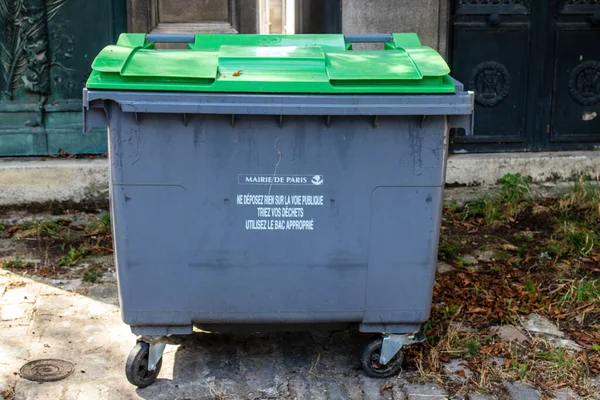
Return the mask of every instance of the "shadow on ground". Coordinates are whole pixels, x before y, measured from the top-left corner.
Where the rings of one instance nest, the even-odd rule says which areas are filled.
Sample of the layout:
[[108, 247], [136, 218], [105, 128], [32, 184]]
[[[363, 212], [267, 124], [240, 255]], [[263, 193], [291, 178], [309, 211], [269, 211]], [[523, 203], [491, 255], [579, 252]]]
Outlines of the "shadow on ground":
[[152, 386], [137, 390], [138, 395], [145, 399], [187, 398], [202, 399], [227, 398], [259, 399], [304, 398], [322, 398], [326, 394], [332, 399], [362, 399], [365, 383], [372, 388], [371, 393], [380, 397], [379, 388], [387, 382], [366, 378], [361, 371], [358, 358], [361, 345], [368, 338], [356, 331], [340, 331], [334, 332], [252, 333], [197, 333], [187, 336], [172, 337], [164, 358], [163, 372]]

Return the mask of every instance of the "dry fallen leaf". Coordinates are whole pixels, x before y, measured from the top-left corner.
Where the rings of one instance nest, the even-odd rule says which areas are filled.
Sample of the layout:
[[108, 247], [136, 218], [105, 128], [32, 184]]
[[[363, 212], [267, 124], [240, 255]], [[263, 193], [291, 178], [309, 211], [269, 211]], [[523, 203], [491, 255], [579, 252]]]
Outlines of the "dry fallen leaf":
[[11, 236], [22, 227], [20, 225], [16, 225], [7, 229], [6, 232], [7, 236]]
[[382, 386], [380, 389], [380, 393], [382, 396], [384, 391], [392, 389], [393, 385], [389, 384], [388, 385]]
[[236, 71], [232, 74], [232, 75], [236, 77], [241, 75], [242, 71], [243, 70], [238, 70]]
[[502, 244], [501, 248], [504, 250], [511, 251], [517, 251], [518, 249], [518, 247], [514, 246], [515, 245], [508, 243], [504, 243], [506, 244]]
[[470, 308], [468, 311], [468, 313], [485, 313], [489, 311], [490, 310], [480, 307], [473, 307], [475, 308]]

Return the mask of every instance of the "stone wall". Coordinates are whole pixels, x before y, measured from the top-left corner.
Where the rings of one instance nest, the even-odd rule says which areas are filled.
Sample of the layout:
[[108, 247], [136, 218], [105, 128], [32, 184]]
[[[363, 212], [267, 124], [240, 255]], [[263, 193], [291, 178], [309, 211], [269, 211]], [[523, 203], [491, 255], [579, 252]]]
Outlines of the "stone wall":
[[342, 18], [342, 33], [379, 33], [412, 32], [418, 33], [423, 43], [436, 49], [445, 57], [447, 52], [448, 0], [341, 0]]

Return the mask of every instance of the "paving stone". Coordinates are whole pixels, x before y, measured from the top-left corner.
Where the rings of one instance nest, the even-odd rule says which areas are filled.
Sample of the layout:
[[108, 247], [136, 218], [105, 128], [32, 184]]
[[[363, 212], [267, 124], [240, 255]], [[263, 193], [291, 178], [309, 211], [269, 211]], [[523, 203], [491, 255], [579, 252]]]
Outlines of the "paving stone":
[[437, 271], [437, 273], [442, 274], [450, 272], [454, 269], [452, 266], [444, 262], [440, 261], [438, 261], [436, 269]]
[[582, 398], [579, 396], [571, 390], [561, 390], [554, 394], [553, 400], [579, 400]]
[[543, 336], [555, 346], [569, 349], [580, 352], [584, 350], [582, 347], [572, 340], [565, 338], [564, 332], [560, 331], [556, 325], [547, 318], [537, 314], [531, 314], [521, 318], [524, 328], [528, 330], [529, 332]]
[[118, 295], [118, 289], [116, 284], [110, 283], [102, 283], [104, 284], [99, 284], [92, 286], [89, 290], [89, 295], [94, 298], [99, 298], [103, 299], [110, 298], [116, 298]]
[[404, 386], [404, 390], [407, 395], [407, 400], [437, 400], [448, 399], [448, 395], [443, 389], [436, 385], [430, 384], [408, 384]]
[[30, 303], [34, 303], [40, 291], [40, 285], [34, 285], [31, 283], [20, 286], [12, 287], [8, 287], [0, 299], [0, 303], [5, 304]]
[[8, 384], [8, 382], [1, 379], [0, 380], [0, 398], [7, 398], [11, 396], [12, 394], [12, 389], [11, 385]]
[[401, 385], [397, 383], [392, 387], [392, 394], [393, 400], [406, 400], [409, 398], [408, 397], [404, 389], [404, 385]]
[[346, 400], [348, 397], [346, 393], [345, 394], [345, 390], [338, 382], [332, 381], [328, 381], [326, 384], [327, 395], [327, 399], [330, 400]]
[[495, 396], [486, 394], [476, 393], [474, 394], [469, 394], [468, 397], [469, 400], [496, 400], [497, 398]]
[[15, 388], [15, 399], [25, 399], [48, 400], [69, 399], [63, 396], [68, 385], [67, 381], [51, 382], [47, 382], [43, 384], [36, 382], [28, 381], [24, 379], [20, 379]]
[[383, 400], [381, 399], [392, 400], [393, 393], [389, 390], [386, 390], [381, 393], [380, 389], [388, 383], [382, 379], [373, 379], [361, 374], [359, 378], [361, 383], [361, 388], [363, 392], [364, 396], [364, 400]]
[[24, 324], [28, 324], [30, 318], [34, 307], [33, 303], [18, 303], [14, 304], [0, 304], [0, 321], [13, 321], [13, 323]]
[[472, 377], [473, 375], [472, 371], [469, 369], [465, 361], [460, 359], [454, 359], [449, 362], [444, 364], [443, 369], [445, 374], [447, 375], [449, 379], [457, 383], [461, 383], [466, 381]]
[[504, 386], [509, 392], [511, 400], [541, 400], [541, 393], [535, 389], [528, 385], [517, 382], [512, 383], [508, 382], [504, 382]]
[[4, 322], [0, 321], [0, 338], [17, 337], [26, 337], [28, 329], [28, 326], [19, 323], [14, 321], [8, 321]]
[[522, 345], [526, 343], [530, 342], [530, 338], [520, 331], [517, 327], [510, 325], [504, 325], [502, 326], [494, 326], [490, 328], [490, 333], [497, 336], [497, 337], [506, 342], [515, 342]]
[[479, 332], [478, 330], [471, 327], [464, 323], [455, 321], [451, 321], [453, 322], [450, 322], [449, 327], [454, 329], [460, 332], [471, 333], [477, 334]]
[[473, 265], [477, 265], [479, 262], [477, 258], [475, 256], [471, 255], [465, 255], [461, 257], [461, 260], [465, 266]]
[[[346, 392], [347, 396], [347, 400], [363, 400], [362, 391], [358, 378], [352, 376], [342, 382]], [[302, 399], [305, 397], [298, 397], [298, 399]]]
[[[0, 270], [0, 286], [8, 284], [11, 280], [11, 275], [10, 273], [6, 271]], [[1, 293], [2, 293], [1, 289], [0, 292]]]
[[506, 260], [511, 257], [510, 253], [503, 250], [495, 249], [486, 249], [482, 250], [477, 250], [473, 252], [473, 256], [480, 262], [488, 262], [501, 261]]
[[554, 323], [547, 318], [542, 316], [534, 313], [520, 318], [525, 329], [530, 332], [559, 337], [563, 337], [566, 335], [561, 331], [560, 331]]

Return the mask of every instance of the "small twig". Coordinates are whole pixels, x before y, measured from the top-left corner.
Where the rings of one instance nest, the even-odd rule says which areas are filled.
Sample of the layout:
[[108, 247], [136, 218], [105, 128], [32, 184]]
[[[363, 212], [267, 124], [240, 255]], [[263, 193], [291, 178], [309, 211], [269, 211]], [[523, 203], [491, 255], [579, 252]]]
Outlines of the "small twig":
[[321, 357], [320, 352], [319, 352], [316, 360], [311, 367], [308, 372], [310, 374], [318, 378], [320, 378], [320, 376], [319, 376], [312, 371], [315, 369], [319, 362]]

